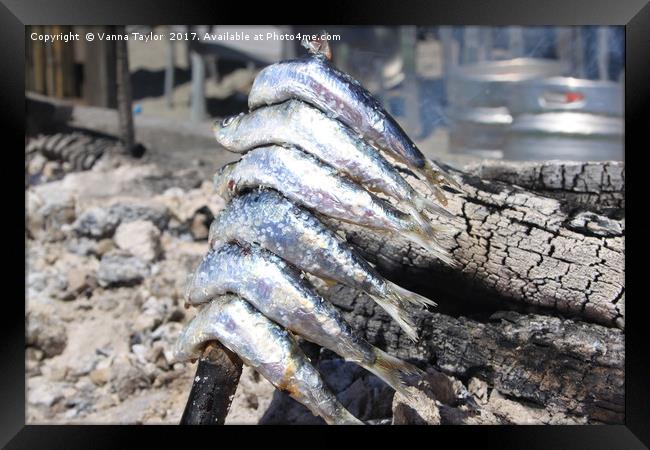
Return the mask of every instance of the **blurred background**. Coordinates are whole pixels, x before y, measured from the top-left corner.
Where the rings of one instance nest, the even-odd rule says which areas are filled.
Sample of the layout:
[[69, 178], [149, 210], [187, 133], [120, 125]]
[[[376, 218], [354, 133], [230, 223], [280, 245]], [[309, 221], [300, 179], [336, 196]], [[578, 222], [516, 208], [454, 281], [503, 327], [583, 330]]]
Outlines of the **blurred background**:
[[[518, 160], [570, 159], [577, 160], [623, 160], [623, 113], [624, 31], [622, 27], [519, 27], [439, 26], [369, 27], [326, 27], [327, 32], [341, 36], [332, 43], [335, 65], [361, 81], [388, 109], [429, 156], [452, 158], [461, 155]], [[125, 52], [132, 114], [197, 123], [245, 111], [247, 92], [257, 72], [269, 63], [306, 54], [297, 40], [266, 40], [259, 42], [236, 40], [205, 41], [203, 33], [317, 33], [322, 27], [171, 26], [161, 27], [127, 26], [122, 32], [178, 34], [196, 32], [200, 40], [171, 40], [167, 38], [151, 42], [128, 40]], [[29, 27], [27, 36], [26, 85], [29, 92], [72, 101], [76, 104], [118, 109], [119, 71], [116, 64], [118, 41], [84, 41], [84, 32], [117, 31], [116, 27]], [[80, 32], [81, 41], [49, 44], [28, 39], [31, 32], [43, 33]]]
[[[31, 26], [26, 29], [26, 114], [25, 159], [26, 223], [27, 419], [28, 423], [178, 423], [192, 383], [195, 366], [173, 362], [170, 351], [184, 324], [192, 318], [196, 310], [183, 308], [185, 283], [205, 253], [210, 223], [223, 206], [223, 200], [215, 195], [210, 181], [217, 168], [239, 157], [218, 146], [211, 132], [212, 121], [247, 110], [247, 96], [257, 72], [270, 63], [307, 54], [297, 41], [284, 39], [237, 40], [226, 37], [241, 34], [321, 33], [323, 27], [263, 26], [115, 26], [109, 27]], [[623, 122], [624, 36], [622, 27], [372, 27], [324, 27], [328, 33], [341, 37], [331, 41], [335, 65], [361, 81], [387, 107], [425, 154], [461, 168], [489, 157], [516, 160], [623, 160]], [[250, 369], [245, 369], [226, 423], [314, 423], [316, 419]], [[342, 361], [325, 360], [319, 368], [330, 384], [344, 387], [358, 417], [383, 421], [392, 416], [392, 392], [368, 374], [343, 379]], [[164, 38], [149, 40], [84, 40], [88, 32], [119, 34], [135, 32]], [[32, 36], [79, 34], [81, 40], [44, 43]], [[216, 40], [185, 40], [185, 33], [222, 35]], [[170, 41], [170, 33], [181, 40]]]

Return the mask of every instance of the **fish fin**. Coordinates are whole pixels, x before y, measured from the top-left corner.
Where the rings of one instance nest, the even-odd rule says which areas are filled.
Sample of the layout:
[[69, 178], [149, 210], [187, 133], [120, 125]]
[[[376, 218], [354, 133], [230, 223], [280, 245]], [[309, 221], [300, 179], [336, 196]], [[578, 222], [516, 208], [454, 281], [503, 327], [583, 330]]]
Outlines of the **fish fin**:
[[410, 203], [403, 203], [403, 207], [408, 211], [410, 216], [417, 224], [420, 230], [426, 235], [433, 239], [437, 233], [449, 234], [455, 232], [454, 228], [447, 225], [431, 223], [426, 216], [425, 216], [418, 210], [416, 206]]
[[414, 292], [408, 290], [386, 279], [389, 289], [390, 293], [389, 295], [397, 301], [401, 303], [406, 303], [418, 306], [438, 306], [435, 302], [421, 295]]
[[402, 204], [403, 208], [408, 211], [410, 218], [417, 223], [418, 228], [422, 230], [426, 233], [433, 237], [434, 237], [436, 231], [428, 221], [426, 217], [418, 210], [414, 204], [407, 202]]
[[365, 425], [365, 423], [357, 418], [348, 411], [343, 407], [340, 407], [341, 411], [337, 411], [335, 417], [330, 418], [326, 418], [322, 416], [325, 421], [330, 425]]
[[448, 265], [455, 268], [459, 268], [459, 263], [452, 258], [448, 251], [441, 247], [433, 238], [423, 231], [418, 228], [407, 232], [402, 232], [403, 235], [413, 242], [428, 250], [432, 253], [439, 259]]
[[418, 196], [413, 199], [414, 206], [420, 211], [425, 210], [433, 214], [444, 217], [451, 218], [457, 218], [454, 214], [445, 208], [439, 205], [425, 197]]
[[365, 363], [361, 363], [362, 366], [377, 376], [397, 391], [409, 398], [412, 398], [412, 395], [407, 388], [407, 384], [412, 384], [408, 379], [413, 377], [422, 378], [423, 372], [418, 368], [411, 364], [392, 356], [374, 346], [373, 350], [375, 354], [375, 361], [371, 364]]
[[448, 204], [448, 200], [443, 190], [439, 187], [436, 185], [432, 185], [431, 188], [432, 192], [436, 198], [443, 206], [447, 206]]
[[435, 196], [437, 201], [444, 206], [447, 206], [448, 200], [444, 192], [440, 187], [443, 182], [439, 174], [440, 173], [431, 167], [427, 162], [423, 168], [413, 169], [420, 178], [424, 178], [427, 183], [426, 184], [431, 193]]
[[418, 338], [417, 331], [413, 320], [409, 313], [405, 310], [400, 302], [401, 299], [397, 296], [387, 296], [371, 295], [374, 301], [388, 313], [390, 317], [397, 322], [400, 327], [412, 341], [417, 342]]
[[435, 185], [446, 184], [449, 186], [458, 190], [462, 193], [464, 192], [461, 185], [450, 175], [445, 172], [434, 163], [427, 159], [426, 158], [425, 163], [423, 170], [424, 174], [429, 181]]
[[313, 414], [321, 417], [330, 425], [365, 425], [365, 423], [357, 418], [334, 398], [333, 400], [337, 405], [335, 409], [331, 415], [325, 415], [318, 411], [312, 411]]
[[321, 276], [314, 275], [308, 272], [302, 272], [309, 280], [314, 285], [319, 287], [323, 287], [329, 289], [340, 283], [332, 279], [325, 278]]
[[326, 286], [327, 288], [331, 288], [339, 284], [337, 281], [330, 279], [325, 278], [321, 278], [319, 277], [323, 282]]
[[456, 180], [449, 175], [445, 173], [445, 181], [448, 185], [454, 189], [458, 190], [461, 193], [465, 193], [465, 192], [461, 184]]

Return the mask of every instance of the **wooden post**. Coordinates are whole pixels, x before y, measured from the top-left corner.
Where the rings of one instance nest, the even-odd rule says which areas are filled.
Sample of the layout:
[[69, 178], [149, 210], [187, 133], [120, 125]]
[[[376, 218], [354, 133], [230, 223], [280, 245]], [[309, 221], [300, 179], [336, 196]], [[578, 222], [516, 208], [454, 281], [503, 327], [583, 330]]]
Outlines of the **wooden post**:
[[[130, 153], [134, 146], [134, 131], [132, 109], [132, 102], [128, 56], [127, 41], [119, 40], [116, 43], [116, 69], [119, 125], [121, 137], [124, 147], [125, 152]], [[121, 26], [116, 28], [116, 34], [124, 34], [124, 30]]]
[[165, 70], [164, 89], [164, 93], [166, 100], [167, 107], [172, 108], [173, 106], [174, 73], [175, 69], [175, 41], [168, 41], [167, 54], [167, 61]]
[[[52, 68], [51, 66], [54, 84], [54, 96], [57, 98], [64, 98], [67, 93], [66, 84], [70, 71], [67, 67], [68, 59], [66, 56], [67, 51], [66, 47], [71, 47], [72, 43], [66, 43], [60, 40], [58, 40], [50, 44], [52, 48]], [[57, 26], [52, 26], [52, 34], [66, 33], [68, 27]]]
[[[75, 41], [62, 42], [61, 57], [62, 83], [63, 97], [71, 97], [76, 96], [76, 88], [77, 82], [74, 69], [74, 59]], [[63, 33], [70, 33], [74, 30], [72, 26], [65, 26], [61, 28]]]
[[[96, 39], [91, 42], [84, 40], [85, 49], [83, 97], [88, 105], [97, 106], [108, 108], [115, 108], [117, 104], [116, 65], [115, 63], [116, 53], [116, 41], [109, 41]], [[81, 32], [107, 32], [107, 27], [90, 27]]]
[[[53, 46], [50, 44], [44, 44], [45, 64], [45, 95], [55, 96], [55, 80], [53, 67], [54, 63]], [[44, 33], [52, 34], [52, 27], [44, 27]]]
[[202, 121], [206, 116], [205, 83], [205, 66], [203, 56], [196, 51], [196, 49], [191, 47], [191, 63], [192, 83], [191, 106], [191, 120], [196, 121]]

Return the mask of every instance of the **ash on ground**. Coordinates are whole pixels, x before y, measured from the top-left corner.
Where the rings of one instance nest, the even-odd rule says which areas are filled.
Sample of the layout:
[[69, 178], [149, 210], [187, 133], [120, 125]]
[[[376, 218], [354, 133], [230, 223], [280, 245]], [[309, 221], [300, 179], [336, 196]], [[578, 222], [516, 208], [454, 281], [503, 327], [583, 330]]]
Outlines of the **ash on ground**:
[[[192, 309], [184, 309], [182, 295], [188, 278], [207, 249], [207, 233], [210, 222], [224, 204], [201, 173], [188, 169], [171, 172], [157, 165], [115, 154], [106, 154], [89, 170], [72, 172], [27, 187], [26, 236], [27, 422], [32, 423], [179, 423], [197, 366], [190, 363], [172, 363], [171, 349], [182, 327], [196, 312]], [[276, 392], [272, 385], [251, 370], [245, 368], [227, 423], [317, 423], [321, 421], [285, 395]], [[392, 392], [378, 380], [331, 356], [320, 363], [334, 389], [356, 406], [356, 412], [365, 418], [390, 418]], [[368, 395], [378, 397], [376, 408], [368, 404]]]

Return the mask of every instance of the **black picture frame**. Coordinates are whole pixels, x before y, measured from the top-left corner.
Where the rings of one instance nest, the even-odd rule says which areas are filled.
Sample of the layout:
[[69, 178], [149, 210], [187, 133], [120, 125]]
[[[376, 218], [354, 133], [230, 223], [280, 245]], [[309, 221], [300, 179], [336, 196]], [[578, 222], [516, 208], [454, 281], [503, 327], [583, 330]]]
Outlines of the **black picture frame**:
[[[0, 23], [2, 62], [2, 116], [4, 148], [3, 156], [8, 158], [3, 175], [5, 204], [14, 203], [15, 210], [5, 214], [4, 248], [7, 268], [4, 295], [5, 317], [1, 328], [0, 443], [7, 448], [118, 448], [138, 435], [152, 445], [179, 437], [189, 446], [199, 433], [212, 440], [251, 432], [238, 427], [192, 429], [185, 438], [186, 427], [46, 426], [25, 425], [24, 308], [24, 276], [12, 257], [26, 251], [19, 240], [10, 238], [24, 227], [19, 210], [23, 197], [18, 147], [25, 124], [24, 115], [25, 25], [151, 24], [260, 23], [328, 24], [503, 25], [624, 25], [626, 38], [625, 102], [626, 128], [625, 146], [627, 183], [635, 181], [635, 174], [645, 169], [641, 161], [637, 167], [627, 161], [645, 149], [643, 139], [647, 133], [650, 98], [650, 5], [644, 0], [509, 0], [381, 1], [359, 0], [353, 2], [333, 1], [316, 3], [242, 2], [181, 2], [170, 0], [124, 2], [91, 0], [3, 0], [0, 6]], [[372, 427], [372, 435], [379, 438], [394, 433], [405, 445], [418, 445], [417, 440], [435, 446], [441, 434], [450, 434], [455, 446], [469, 438], [476, 440], [474, 445], [493, 446], [497, 448], [556, 449], [562, 448], [607, 449], [617, 448], [634, 449], [650, 446], [650, 354], [647, 350], [642, 304], [645, 299], [637, 294], [626, 304], [625, 425], [614, 426], [418, 427]], [[281, 445], [295, 446], [309, 444], [317, 436], [336, 436], [335, 431], [350, 433], [349, 429], [329, 430], [300, 427], [279, 434], [293, 437]], [[633, 253], [641, 255], [642, 250], [627, 246], [626, 263]]]

